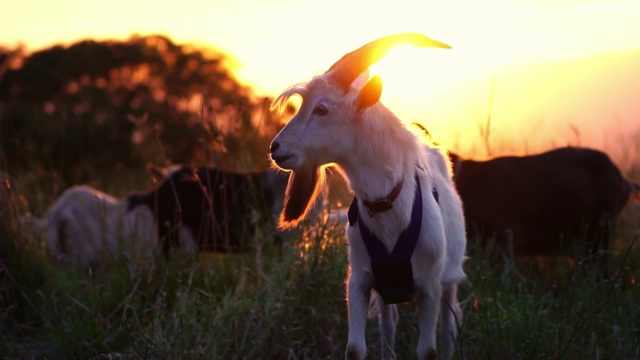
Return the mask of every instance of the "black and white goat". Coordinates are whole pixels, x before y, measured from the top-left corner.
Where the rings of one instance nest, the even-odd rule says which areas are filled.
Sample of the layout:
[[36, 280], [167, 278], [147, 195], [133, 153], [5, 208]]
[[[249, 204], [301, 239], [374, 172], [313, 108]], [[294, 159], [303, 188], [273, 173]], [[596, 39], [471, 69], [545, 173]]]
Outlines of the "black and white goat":
[[468, 232], [471, 239], [484, 240], [495, 237], [496, 244], [504, 246], [511, 239], [515, 256], [546, 256], [573, 255], [575, 248], [581, 248], [589, 253], [607, 252], [612, 228], [632, 193], [638, 193], [638, 185], [622, 176], [621, 172], [605, 153], [587, 148], [566, 147], [528, 156], [504, 156], [485, 161], [466, 160], [451, 153], [455, 183], [463, 202]]
[[416, 299], [419, 306], [419, 335], [417, 352], [419, 359], [436, 359], [436, 320], [441, 316], [441, 337], [444, 358], [450, 358], [455, 350], [456, 316], [461, 316], [457, 296], [457, 284], [466, 278], [463, 268], [466, 244], [464, 220], [461, 203], [450, 176], [449, 162], [444, 151], [423, 141], [378, 100], [383, 86], [380, 77], [374, 76], [360, 89], [351, 85], [357, 77], [385, 55], [393, 45], [401, 43], [444, 48], [448, 46], [419, 34], [400, 34], [379, 39], [345, 55], [326, 72], [313, 78], [310, 82], [289, 88], [275, 100], [274, 108], [283, 109], [290, 96], [299, 95], [303, 100], [298, 112], [271, 142], [271, 158], [277, 166], [291, 172], [280, 222], [282, 228], [294, 227], [307, 213], [324, 182], [323, 166], [336, 165], [356, 197], [349, 212], [350, 224], [347, 231], [350, 269], [347, 284], [347, 297], [349, 313], [349, 331], [346, 359], [364, 359], [366, 353], [365, 328], [371, 290], [375, 288], [379, 305], [379, 319], [383, 341], [383, 358], [390, 359], [394, 355], [387, 349], [393, 347], [398, 316], [395, 303]]
[[164, 253], [168, 255], [169, 248], [179, 248], [186, 252], [195, 251], [235, 252], [244, 248], [246, 239], [252, 236], [256, 225], [266, 224], [280, 211], [288, 178], [287, 173], [270, 169], [262, 172], [242, 173], [206, 167], [193, 167], [181, 165], [173, 167], [165, 173], [164, 178], [156, 188], [146, 193], [130, 195], [127, 200], [129, 210], [142, 206], [151, 210], [155, 217]]

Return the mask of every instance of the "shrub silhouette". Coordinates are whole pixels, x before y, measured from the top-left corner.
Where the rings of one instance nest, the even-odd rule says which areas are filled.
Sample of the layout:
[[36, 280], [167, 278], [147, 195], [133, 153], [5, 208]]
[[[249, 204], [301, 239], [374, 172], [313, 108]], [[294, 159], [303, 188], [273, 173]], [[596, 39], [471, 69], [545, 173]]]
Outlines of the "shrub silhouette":
[[[126, 41], [80, 41], [67, 47], [55, 46], [29, 54], [21, 48], [0, 50], [0, 143], [8, 170], [14, 173], [29, 170], [45, 175], [53, 173], [65, 185], [90, 181], [98, 172], [129, 166], [141, 167], [148, 161], [161, 161], [156, 138], [157, 133], [166, 158], [175, 163], [207, 158], [199, 138], [207, 134], [206, 143], [218, 143], [220, 149], [232, 153], [242, 150], [242, 138], [247, 134], [257, 134], [254, 118], [267, 99], [256, 99], [248, 88], [238, 83], [225, 65], [226, 55], [185, 45], [179, 45], [162, 36], [134, 36]], [[264, 140], [252, 143], [267, 146], [268, 133]], [[200, 111], [206, 103], [206, 117]], [[277, 121], [269, 117], [262, 122]], [[225, 130], [224, 138], [218, 133]]]

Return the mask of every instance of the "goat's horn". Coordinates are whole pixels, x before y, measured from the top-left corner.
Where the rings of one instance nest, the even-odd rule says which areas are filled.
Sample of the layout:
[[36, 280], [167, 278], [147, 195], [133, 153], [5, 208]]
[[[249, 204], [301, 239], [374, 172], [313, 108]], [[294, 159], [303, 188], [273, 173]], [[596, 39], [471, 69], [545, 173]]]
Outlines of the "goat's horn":
[[441, 42], [432, 39], [424, 35], [416, 33], [402, 33], [383, 37], [366, 44], [356, 50], [346, 54], [332, 66], [327, 72], [332, 72], [332, 78], [343, 88], [348, 89], [351, 84], [362, 72], [381, 59], [390, 51], [393, 46], [400, 44], [409, 44], [417, 46], [445, 48], [451, 48], [450, 46]]

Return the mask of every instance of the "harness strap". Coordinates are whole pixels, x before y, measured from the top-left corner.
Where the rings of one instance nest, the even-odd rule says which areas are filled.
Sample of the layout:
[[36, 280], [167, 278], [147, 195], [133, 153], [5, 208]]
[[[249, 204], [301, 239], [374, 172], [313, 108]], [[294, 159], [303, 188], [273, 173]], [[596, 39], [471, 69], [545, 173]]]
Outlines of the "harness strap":
[[422, 223], [422, 199], [420, 183], [416, 173], [416, 187], [414, 200], [411, 215], [411, 220], [408, 227], [400, 234], [394, 248], [390, 255], [381, 240], [365, 225], [363, 221], [359, 221], [359, 228], [370, 256], [372, 265], [393, 264], [397, 264], [410, 262], [413, 253], [416, 246]]
[[[381, 240], [376, 237], [365, 224], [361, 221], [356, 196], [353, 200], [348, 212], [349, 224], [353, 227], [357, 221], [365, 245], [370, 258], [375, 281], [374, 289], [380, 294], [386, 304], [390, 304], [410, 301], [414, 288], [411, 259], [416, 246], [421, 228], [423, 203], [420, 181], [416, 172], [416, 188], [409, 226], [400, 234], [393, 250], [390, 255]], [[438, 202], [439, 194], [435, 182], [431, 193]]]

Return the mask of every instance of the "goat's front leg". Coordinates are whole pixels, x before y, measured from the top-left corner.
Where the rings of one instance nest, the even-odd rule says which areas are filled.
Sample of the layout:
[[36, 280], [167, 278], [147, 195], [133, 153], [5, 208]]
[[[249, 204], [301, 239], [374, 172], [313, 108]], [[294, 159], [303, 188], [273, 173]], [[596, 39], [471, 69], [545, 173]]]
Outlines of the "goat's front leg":
[[419, 322], [419, 335], [417, 353], [419, 360], [433, 360], [437, 359], [436, 348], [436, 328], [442, 288], [440, 282], [435, 282], [429, 286], [418, 290]]
[[365, 359], [366, 351], [365, 330], [371, 292], [371, 288], [363, 284], [352, 274], [349, 275], [347, 294], [347, 298], [349, 317], [349, 322], [348, 343], [345, 356], [347, 360], [361, 360]]
[[386, 305], [380, 295], [376, 293], [374, 297], [377, 303], [377, 307], [379, 310], [379, 325], [381, 334], [382, 350], [382, 360], [390, 360], [395, 359], [393, 352], [395, 345], [395, 341], [396, 329], [399, 318], [397, 307], [395, 304]]
[[457, 330], [458, 321], [462, 321], [462, 312], [457, 297], [457, 283], [453, 283], [443, 286], [440, 314], [441, 318], [440, 325], [441, 329], [442, 359], [448, 360], [452, 358], [456, 346]]

